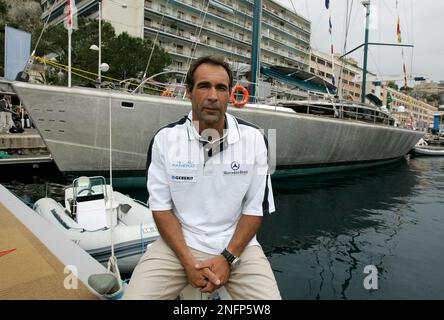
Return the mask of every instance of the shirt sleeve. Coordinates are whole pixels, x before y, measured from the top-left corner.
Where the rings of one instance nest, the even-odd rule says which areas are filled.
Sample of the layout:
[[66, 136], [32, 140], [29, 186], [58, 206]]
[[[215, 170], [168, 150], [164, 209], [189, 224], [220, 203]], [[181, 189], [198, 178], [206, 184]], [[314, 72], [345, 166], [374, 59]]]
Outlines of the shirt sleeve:
[[151, 210], [159, 210], [157, 211], [169, 210], [173, 208], [170, 189], [166, 170], [165, 161], [158, 143], [157, 134], [154, 138], [153, 142], [150, 146], [151, 150], [148, 151], [149, 156], [147, 161], [151, 161], [147, 166], [147, 186], [149, 198], [148, 199], [148, 204]]
[[253, 176], [245, 197], [242, 214], [249, 215], [254, 215], [258, 216], [270, 214], [275, 211], [274, 199], [273, 194], [270, 175], [268, 173], [268, 153], [266, 139], [259, 131], [256, 137], [256, 159], [253, 171]]

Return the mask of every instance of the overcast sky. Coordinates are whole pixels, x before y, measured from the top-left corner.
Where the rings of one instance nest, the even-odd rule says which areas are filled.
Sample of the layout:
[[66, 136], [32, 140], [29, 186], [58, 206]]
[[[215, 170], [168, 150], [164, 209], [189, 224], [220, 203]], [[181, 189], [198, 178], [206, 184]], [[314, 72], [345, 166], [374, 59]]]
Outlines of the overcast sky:
[[[400, 15], [402, 44], [413, 44], [414, 48], [404, 48], [404, 56], [408, 73], [424, 75], [428, 78], [435, 81], [444, 80], [444, 0], [398, 0], [398, 9], [396, 9], [396, 0], [372, 0], [371, 25], [369, 42], [397, 43], [396, 27], [398, 14]], [[311, 34], [311, 46], [316, 49], [328, 53], [330, 49], [330, 36], [328, 32], [328, 11], [325, 7], [325, 0], [274, 0], [292, 10], [294, 5], [296, 12], [309, 19], [312, 23]], [[370, 48], [368, 61], [369, 70], [380, 75], [403, 75], [401, 48], [397, 47], [374, 46]], [[365, 18], [365, 7], [361, 4], [361, 0], [348, 0], [352, 9], [347, 46], [347, 52], [364, 42]], [[347, 0], [330, 0], [333, 29], [333, 42], [336, 52], [343, 53], [345, 35], [346, 13]], [[359, 49], [351, 55], [362, 67], [363, 55], [363, 50]]]

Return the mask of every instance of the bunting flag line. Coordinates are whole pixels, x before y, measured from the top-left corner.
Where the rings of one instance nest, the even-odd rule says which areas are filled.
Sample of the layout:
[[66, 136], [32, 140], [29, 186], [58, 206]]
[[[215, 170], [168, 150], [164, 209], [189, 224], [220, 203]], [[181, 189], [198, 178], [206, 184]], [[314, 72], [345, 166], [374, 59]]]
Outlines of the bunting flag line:
[[66, 19], [64, 23], [65, 28], [71, 33], [73, 29], [77, 29], [77, 9], [75, 5], [75, 0], [67, 0], [67, 5], [65, 9], [66, 13]]
[[331, 62], [331, 81], [334, 86], [336, 86], [335, 71], [335, 63], [334, 50], [332, 32], [333, 25], [332, 24], [332, 17], [331, 13], [330, 2], [329, 0], [325, 0], [325, 6], [328, 11], [329, 17], [328, 23], [329, 27], [328, 31], [329, 31], [330, 36], [330, 40], [331, 46], [330, 44]]
[[404, 85], [407, 89], [407, 75], [405, 62], [403, 63], [404, 79]]
[[400, 17], [398, 16], [397, 24], [397, 28], [396, 32], [397, 32], [398, 43], [401, 43], [402, 41], [401, 35], [400, 22]]

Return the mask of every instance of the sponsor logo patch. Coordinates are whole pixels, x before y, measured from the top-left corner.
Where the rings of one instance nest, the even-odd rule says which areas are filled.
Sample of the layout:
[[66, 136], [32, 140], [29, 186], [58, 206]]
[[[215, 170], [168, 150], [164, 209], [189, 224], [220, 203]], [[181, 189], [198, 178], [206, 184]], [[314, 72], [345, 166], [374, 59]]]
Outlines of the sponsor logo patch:
[[196, 177], [191, 175], [171, 175], [170, 177], [171, 181], [176, 183], [191, 182], [196, 182]]
[[196, 168], [196, 164], [190, 161], [173, 161], [171, 164], [171, 168], [174, 169], [194, 169]]
[[241, 165], [240, 163], [236, 161], [232, 161], [230, 166], [232, 170], [233, 171], [228, 171], [224, 170], [223, 173], [225, 175], [244, 175], [248, 174], [248, 170], [241, 170]]

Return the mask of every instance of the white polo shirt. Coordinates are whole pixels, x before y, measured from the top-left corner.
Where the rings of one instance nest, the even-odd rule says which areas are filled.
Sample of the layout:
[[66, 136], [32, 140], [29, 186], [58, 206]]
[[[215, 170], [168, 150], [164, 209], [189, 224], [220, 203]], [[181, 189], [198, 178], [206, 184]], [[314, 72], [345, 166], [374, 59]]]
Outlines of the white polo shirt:
[[[223, 137], [210, 143], [201, 136], [192, 123], [192, 112], [189, 115], [160, 129], [153, 138], [149, 147], [147, 161], [147, 185], [149, 196], [148, 204], [152, 211], [173, 210], [181, 224], [185, 241], [189, 247], [212, 254], [220, 254], [232, 237], [241, 215], [249, 215], [262, 216], [275, 211], [271, 180], [268, 174], [267, 149], [267, 141], [258, 127], [226, 113], [226, 126]], [[259, 245], [255, 237], [250, 241], [249, 245]]]

